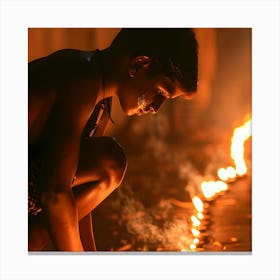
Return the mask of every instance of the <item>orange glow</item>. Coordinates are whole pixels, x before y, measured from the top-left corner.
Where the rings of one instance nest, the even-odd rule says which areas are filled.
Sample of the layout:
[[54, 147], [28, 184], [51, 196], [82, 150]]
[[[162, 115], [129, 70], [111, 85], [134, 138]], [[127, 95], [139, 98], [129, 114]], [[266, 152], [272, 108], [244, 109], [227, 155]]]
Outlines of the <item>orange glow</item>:
[[198, 238], [194, 238], [193, 240], [193, 244], [195, 244], [195, 245], [199, 243], [199, 239]]
[[196, 245], [192, 243], [191, 245], [190, 243], [190, 248], [191, 250], [195, 250], [196, 249]]
[[198, 196], [194, 196], [192, 199], [193, 204], [197, 211], [199, 212], [203, 212], [204, 208], [203, 202], [202, 201]]
[[194, 228], [195, 227], [199, 226], [201, 223], [200, 221], [196, 216], [192, 215], [191, 218]]
[[237, 174], [235, 168], [231, 166], [230, 166], [226, 168], [226, 171], [228, 178], [232, 179], [236, 177]]
[[196, 237], [198, 237], [200, 235], [200, 231], [194, 228], [191, 229], [193, 235]]
[[236, 171], [239, 176], [245, 175], [247, 172], [247, 168], [245, 164], [240, 165], [242, 164], [238, 165], [236, 168]]
[[222, 191], [228, 190], [227, 189], [228, 187], [226, 183], [222, 181], [204, 181], [201, 185], [201, 189], [205, 198], [208, 199], [213, 197], [218, 193]]
[[204, 217], [204, 216], [201, 212], [199, 212], [198, 211], [197, 216], [201, 221]]
[[226, 191], [228, 189], [228, 185], [224, 182], [220, 181], [217, 181], [215, 182], [216, 186], [217, 192]]
[[241, 126], [234, 129], [233, 135], [231, 139], [231, 158], [233, 159], [234, 165], [221, 168], [217, 169], [217, 173], [219, 180], [204, 181], [200, 184], [200, 188], [202, 193], [204, 197], [203, 201], [197, 195], [193, 196], [192, 199], [193, 206], [194, 206], [197, 213], [191, 216], [192, 225], [191, 232], [193, 236], [193, 239], [190, 245], [190, 249], [196, 251], [200, 249], [196, 247], [200, 241], [199, 239], [200, 235], [204, 236], [204, 233], [200, 234], [199, 227], [203, 223], [202, 219], [204, 218], [203, 211], [204, 213], [204, 203], [202, 202], [212, 199], [215, 195], [228, 189], [228, 183], [232, 182], [239, 176], [241, 176], [247, 173], [247, 169], [244, 157], [244, 143], [251, 135], [251, 118]]
[[216, 193], [214, 181], [208, 181], [210, 182], [204, 181], [201, 185], [201, 189], [205, 198], [208, 198], [206, 199], [213, 197], [215, 194]]
[[240, 126], [235, 129], [234, 128], [233, 134], [231, 140], [231, 158], [232, 158], [235, 165], [235, 167], [230, 166], [226, 168], [219, 168], [217, 174], [220, 180], [225, 181], [236, 178], [237, 176], [241, 176], [246, 174], [247, 172], [247, 168], [244, 157], [244, 143], [251, 135], [251, 117], [250, 119]]
[[236, 167], [236, 171], [239, 176], [246, 174], [247, 170], [246, 164], [244, 158], [244, 143], [251, 135], [251, 118], [247, 121], [241, 126], [234, 129], [233, 135], [231, 139], [231, 158], [232, 158], [234, 162]]
[[223, 181], [227, 181], [228, 180], [228, 176], [227, 172], [225, 168], [220, 168], [217, 173], [219, 178]]

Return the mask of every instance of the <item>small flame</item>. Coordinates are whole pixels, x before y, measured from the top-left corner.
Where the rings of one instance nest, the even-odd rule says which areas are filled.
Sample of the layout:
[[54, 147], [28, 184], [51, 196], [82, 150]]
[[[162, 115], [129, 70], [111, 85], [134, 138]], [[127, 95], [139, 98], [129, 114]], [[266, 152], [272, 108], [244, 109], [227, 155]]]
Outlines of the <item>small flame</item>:
[[199, 243], [199, 239], [198, 238], [194, 238], [193, 240], [193, 244], [197, 245]]
[[237, 173], [234, 167], [230, 166], [229, 165], [226, 169], [227, 174], [228, 178], [232, 179], [236, 177]]
[[228, 186], [225, 182], [221, 181], [203, 181], [201, 185], [201, 189], [205, 198], [208, 199], [212, 198], [214, 196], [218, 193], [222, 191], [223, 191], [227, 190]]
[[204, 208], [203, 202], [202, 201], [198, 196], [194, 196], [192, 199], [193, 204], [197, 211], [199, 212], [203, 212]]
[[196, 245], [192, 243], [191, 245], [190, 243], [190, 248], [191, 250], [195, 250], [196, 249]]
[[200, 235], [200, 231], [194, 228], [192, 228], [191, 231], [193, 235], [193, 236], [198, 237]]
[[201, 223], [200, 221], [196, 216], [192, 215], [191, 218], [192, 222], [194, 227], [196, 227], [202, 224]]
[[227, 170], [224, 168], [219, 168], [217, 173], [219, 178], [223, 181], [227, 181], [229, 177], [228, 178]]
[[199, 212], [198, 211], [197, 216], [201, 221], [204, 217], [204, 216], [201, 212]]

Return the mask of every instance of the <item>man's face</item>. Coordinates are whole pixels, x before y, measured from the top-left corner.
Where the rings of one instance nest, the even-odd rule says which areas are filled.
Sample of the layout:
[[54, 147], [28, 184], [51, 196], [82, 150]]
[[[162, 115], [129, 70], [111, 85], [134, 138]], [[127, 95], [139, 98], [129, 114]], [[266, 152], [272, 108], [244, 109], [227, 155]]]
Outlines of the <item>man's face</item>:
[[123, 86], [121, 86], [119, 96], [120, 103], [125, 114], [129, 116], [136, 115], [140, 116], [141, 115], [149, 113], [156, 113], [165, 101], [170, 98], [174, 98], [183, 94], [179, 89], [175, 82], [174, 82], [166, 76], [162, 74], [157, 75], [151, 78], [148, 74], [149, 66], [140, 70], [134, 73], [135, 74], [126, 81], [125, 81]]

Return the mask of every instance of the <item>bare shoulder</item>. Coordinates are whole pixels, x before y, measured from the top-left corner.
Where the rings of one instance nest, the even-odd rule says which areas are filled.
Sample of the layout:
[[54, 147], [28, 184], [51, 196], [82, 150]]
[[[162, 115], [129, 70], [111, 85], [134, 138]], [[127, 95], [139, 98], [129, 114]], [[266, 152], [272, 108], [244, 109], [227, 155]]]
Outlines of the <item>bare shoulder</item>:
[[95, 74], [96, 68], [93, 62], [95, 54], [95, 51], [86, 51], [71, 49], [64, 49], [55, 52], [49, 55], [30, 62], [29, 61], [28, 68], [28, 78], [29, 88], [48, 88], [46, 89], [60, 87], [66, 84], [77, 81], [79, 79], [91, 78]]
[[98, 79], [98, 66], [95, 62], [95, 51], [84, 51], [72, 49], [63, 49], [50, 55], [29, 63], [28, 81], [29, 93], [29, 97], [36, 94], [40, 99], [47, 100], [51, 99], [49, 95], [55, 96], [55, 100], [57, 105], [61, 104], [61, 106], [67, 107], [67, 110], [76, 109], [76, 114], [80, 112], [88, 106], [90, 107], [94, 106], [99, 86]]
[[[98, 80], [97, 67], [93, 65], [92, 60], [93, 52], [87, 52], [76, 50], [61, 50], [50, 55], [29, 63], [28, 85], [29, 105], [29, 130], [30, 136], [34, 134], [34, 140], [39, 138], [46, 124], [51, 120], [55, 120], [56, 124], [62, 125], [56, 132], [58, 134], [67, 128], [71, 126], [71, 130], [74, 131], [76, 126], [82, 128], [85, 124], [95, 104], [99, 85]], [[53, 130], [53, 125], [47, 125]]]

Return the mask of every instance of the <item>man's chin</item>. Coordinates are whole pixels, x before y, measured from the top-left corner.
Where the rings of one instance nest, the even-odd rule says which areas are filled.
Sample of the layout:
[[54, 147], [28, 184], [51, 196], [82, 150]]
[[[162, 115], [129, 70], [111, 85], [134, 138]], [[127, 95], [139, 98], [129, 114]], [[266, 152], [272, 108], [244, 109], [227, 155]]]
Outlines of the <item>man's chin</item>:
[[133, 116], [138, 116], [139, 114], [139, 112], [135, 111], [130, 111], [126, 113], [125, 114], [130, 117]]
[[143, 114], [142, 110], [136, 109], [132, 110], [130, 110], [124, 113], [128, 116], [139, 116]]

